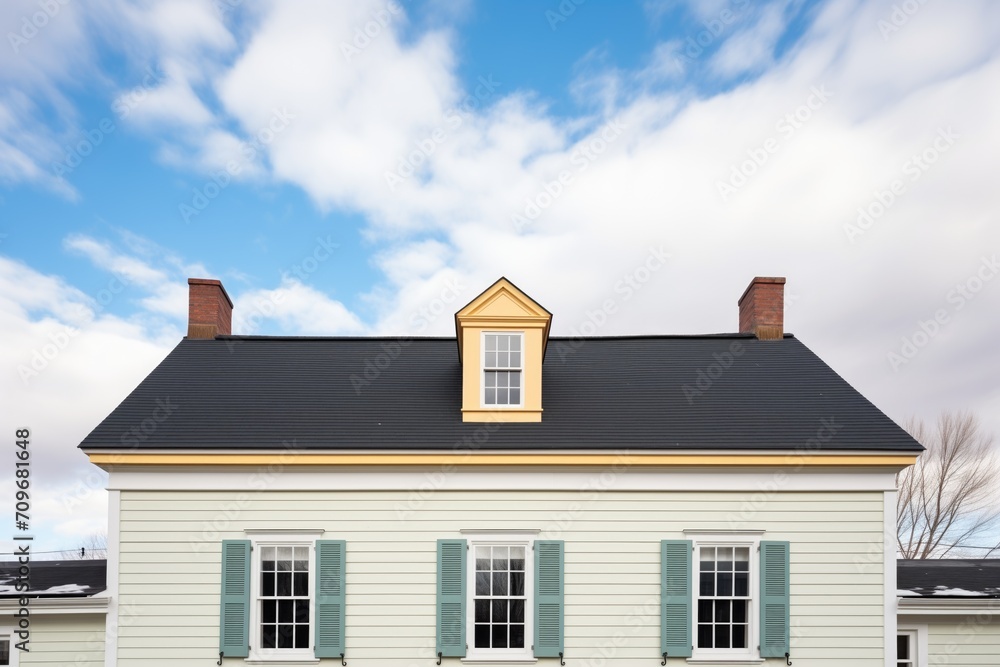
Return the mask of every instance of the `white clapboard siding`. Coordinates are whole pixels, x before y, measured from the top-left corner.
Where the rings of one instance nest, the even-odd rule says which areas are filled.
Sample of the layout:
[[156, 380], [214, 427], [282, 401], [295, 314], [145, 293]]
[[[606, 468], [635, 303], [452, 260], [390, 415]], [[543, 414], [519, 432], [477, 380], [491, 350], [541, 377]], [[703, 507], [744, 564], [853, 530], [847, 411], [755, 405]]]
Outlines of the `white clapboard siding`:
[[206, 665], [218, 658], [218, 633], [221, 539], [244, 539], [246, 529], [325, 530], [324, 538], [346, 540], [346, 652], [350, 667], [428, 667], [434, 663], [436, 539], [460, 537], [460, 529], [539, 529], [541, 538], [565, 540], [565, 635], [567, 664], [645, 667], [659, 662], [660, 539], [683, 539], [683, 529], [764, 530], [763, 539], [790, 541], [792, 656], [816, 667], [883, 667], [883, 495], [878, 492], [798, 492], [759, 494], [736, 492], [648, 492], [438, 491], [418, 496], [409, 491], [338, 492], [134, 491], [121, 491], [120, 600], [135, 613], [120, 633], [118, 656], [120, 667], [165, 667], [186, 659]]
[[952, 617], [928, 622], [928, 641], [929, 665], [946, 665], [950, 667], [997, 667], [1000, 663], [1000, 604], [991, 610], [979, 613], [971, 612], [966, 616]]
[[29, 652], [20, 652], [20, 666], [25, 667], [40, 665], [45, 666], [104, 667], [105, 623], [105, 614], [56, 614], [48, 615], [36, 614], [31, 617]]

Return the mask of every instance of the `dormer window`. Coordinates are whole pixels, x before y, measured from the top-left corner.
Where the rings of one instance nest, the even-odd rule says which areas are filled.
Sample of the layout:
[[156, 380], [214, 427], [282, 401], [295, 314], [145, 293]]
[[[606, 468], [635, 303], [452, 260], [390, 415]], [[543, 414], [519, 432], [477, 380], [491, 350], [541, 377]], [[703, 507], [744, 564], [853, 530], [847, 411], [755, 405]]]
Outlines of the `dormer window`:
[[483, 388], [483, 405], [490, 407], [518, 407], [522, 405], [522, 363], [523, 333], [500, 333], [484, 332]]

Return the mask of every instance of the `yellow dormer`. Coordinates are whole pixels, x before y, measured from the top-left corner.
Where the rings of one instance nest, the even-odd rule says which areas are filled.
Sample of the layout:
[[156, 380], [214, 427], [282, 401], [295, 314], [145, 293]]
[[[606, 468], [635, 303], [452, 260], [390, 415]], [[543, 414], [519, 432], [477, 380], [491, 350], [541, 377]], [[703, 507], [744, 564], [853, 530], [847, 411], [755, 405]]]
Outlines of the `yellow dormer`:
[[542, 418], [542, 367], [552, 315], [505, 278], [501, 278], [458, 312], [455, 316], [460, 359], [462, 366], [462, 412], [464, 422], [540, 422]]

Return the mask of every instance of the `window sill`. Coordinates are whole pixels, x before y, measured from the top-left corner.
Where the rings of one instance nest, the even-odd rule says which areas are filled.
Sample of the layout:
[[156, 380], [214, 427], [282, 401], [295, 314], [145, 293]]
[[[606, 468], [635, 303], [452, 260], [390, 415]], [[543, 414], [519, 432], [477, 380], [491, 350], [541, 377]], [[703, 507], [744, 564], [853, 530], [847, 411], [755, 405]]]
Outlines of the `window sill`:
[[274, 664], [278, 663], [283, 664], [295, 664], [300, 665], [317, 664], [321, 663], [319, 658], [283, 657], [270, 657], [266, 658], [262, 657], [244, 658], [245, 664], [260, 665]]
[[762, 658], [748, 657], [714, 657], [703, 656], [687, 658], [686, 663], [694, 665], [724, 665], [728, 666], [737, 665], [760, 665], [765, 663], [766, 659]]

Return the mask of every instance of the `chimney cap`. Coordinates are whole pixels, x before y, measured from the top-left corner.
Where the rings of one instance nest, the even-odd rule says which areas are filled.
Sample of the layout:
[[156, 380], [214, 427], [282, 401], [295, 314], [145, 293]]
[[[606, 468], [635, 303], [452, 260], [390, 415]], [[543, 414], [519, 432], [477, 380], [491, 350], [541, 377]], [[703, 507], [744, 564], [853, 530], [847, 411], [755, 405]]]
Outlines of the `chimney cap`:
[[759, 276], [752, 279], [738, 300], [738, 305], [741, 304], [753, 287], [757, 284], [780, 284], [782, 285], [786, 283], [786, 277], [763, 277]]
[[215, 279], [195, 278], [188, 278], [188, 285], [200, 285], [215, 286], [219, 288], [231, 308], [233, 308], [233, 303], [225, 289], [221, 281]]

